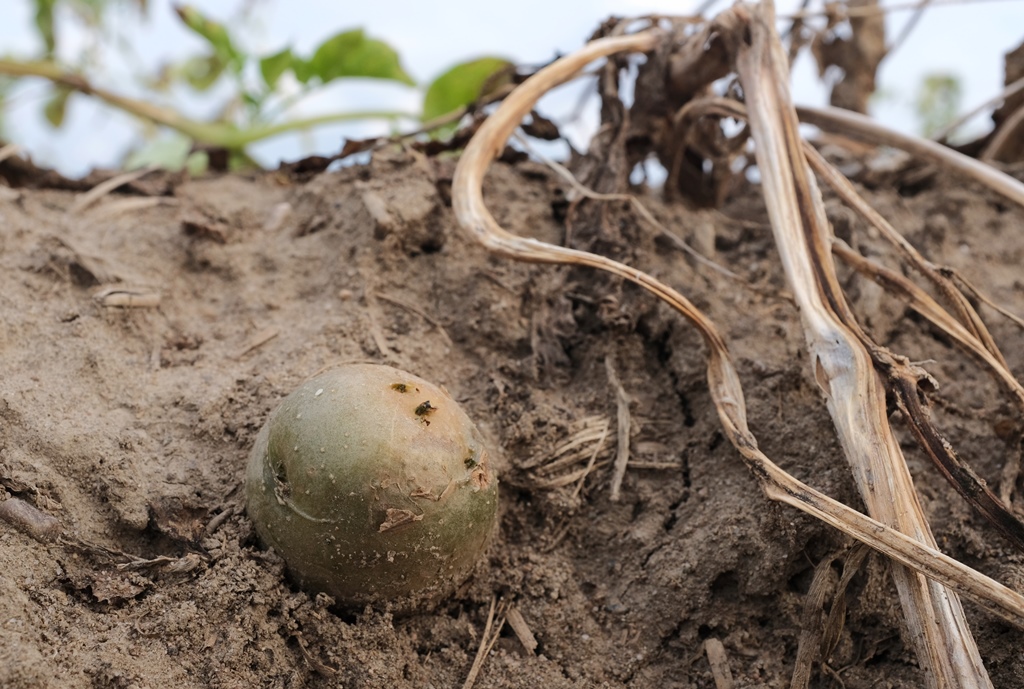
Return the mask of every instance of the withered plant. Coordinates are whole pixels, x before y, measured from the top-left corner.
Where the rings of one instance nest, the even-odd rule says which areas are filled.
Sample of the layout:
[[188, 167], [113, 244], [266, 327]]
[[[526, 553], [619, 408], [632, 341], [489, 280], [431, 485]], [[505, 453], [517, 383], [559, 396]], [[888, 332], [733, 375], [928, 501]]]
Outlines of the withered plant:
[[[1024, 204], [1024, 185], [994, 169], [939, 145], [891, 133], [859, 115], [834, 109], [796, 109], [789, 93], [789, 60], [778, 33], [771, 0], [755, 5], [737, 5], [711, 20], [658, 18], [607, 23], [602, 36], [533, 75], [513, 91], [480, 127], [464, 151], [453, 181], [453, 206], [460, 224], [488, 249], [503, 256], [530, 262], [587, 266], [606, 271], [641, 286], [671, 306], [701, 333], [706, 349], [707, 381], [724, 430], [770, 499], [796, 507], [892, 559], [891, 569], [911, 641], [930, 687], [992, 687], [965, 618], [961, 595], [1017, 626], [1024, 627], [1024, 596], [939, 551], [890, 423], [887, 398], [893, 402], [923, 450], [964, 497], [1015, 546], [1024, 550], [1024, 524], [959, 457], [929, 416], [928, 395], [933, 381], [924, 369], [874, 341], [856, 320], [836, 273], [835, 257], [878, 282], [971, 353], [1000, 383], [1020, 410], [1024, 410], [1024, 393], [973, 304], [980, 295], [944, 267], [932, 264], [859, 196], [853, 185], [800, 136], [800, 120], [875, 143], [901, 148], [980, 181], [1014, 202]], [[727, 345], [715, 324], [682, 294], [648, 274], [605, 256], [519, 236], [499, 227], [483, 203], [482, 184], [488, 168], [541, 96], [601, 58], [603, 124], [575, 173], [596, 195], [621, 194], [622, 173], [654, 152], [669, 171], [666, 193], [688, 192], [691, 199], [714, 206], [727, 190], [734, 159], [751, 144], [779, 258], [802, 319], [810, 366], [868, 513], [864, 515], [792, 477], [762, 452], [747, 423], [743, 391]], [[818, 186], [822, 181], [891, 243], [909, 271], [930, 284], [938, 299], [904, 275], [878, 265], [833, 236]], [[629, 52], [647, 55], [636, 82], [635, 103], [628, 109], [617, 96], [619, 73]], [[791, 685], [808, 686], [811, 639], [802, 638]], [[740, 133], [726, 137], [721, 123], [726, 117], [745, 122]], [[729, 97], [713, 96], [712, 84], [732, 75]]]

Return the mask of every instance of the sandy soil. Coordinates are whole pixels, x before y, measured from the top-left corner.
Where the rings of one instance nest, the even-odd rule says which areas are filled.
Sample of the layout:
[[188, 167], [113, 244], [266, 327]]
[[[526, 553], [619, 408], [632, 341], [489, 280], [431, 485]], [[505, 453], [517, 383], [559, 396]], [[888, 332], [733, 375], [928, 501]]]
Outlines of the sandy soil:
[[[459, 232], [447, 203], [453, 162], [392, 151], [368, 165], [296, 181], [283, 174], [149, 181], [150, 193], [113, 194], [86, 211], [68, 212], [77, 195], [52, 189], [0, 189], [0, 497], [21, 499], [60, 523], [41, 522], [38, 540], [14, 523], [0, 522], [0, 681], [2, 687], [460, 687], [472, 666], [492, 599], [512, 607], [538, 641], [532, 654], [507, 623], [476, 680], [476, 687], [714, 687], [704, 641], [720, 640], [737, 686], [788, 687], [814, 567], [835, 554], [833, 586], [850, 542], [796, 511], [769, 503], [722, 432], [706, 387], [700, 339], [679, 318], [636, 289], [586, 271], [518, 264], [489, 256]], [[498, 462], [503, 502], [500, 536], [467, 585], [436, 611], [399, 619], [385, 610], [344, 610], [289, 585], [281, 559], [261, 548], [242, 509], [242, 473], [255, 435], [273, 406], [307, 376], [340, 359], [388, 362], [446, 386], [481, 427]], [[739, 365], [754, 430], [767, 454], [793, 474], [846, 503], [861, 506], [808, 367], [797, 313], [787, 293], [756, 189], [738, 189], [721, 213], [646, 201], [664, 223], [744, 279], [740, 284], [689, 260], [618, 207], [614, 241], [623, 257], [677, 286], [718, 322]], [[934, 416], [971, 465], [1020, 509], [1021, 415], [969, 358], [879, 288], [843, 271], [858, 314], [876, 338], [926, 365], [941, 383]], [[1024, 314], [1024, 211], [971, 184], [930, 175], [870, 190], [871, 201], [934, 260], [955, 266], [1008, 308]], [[847, 619], [826, 668], [816, 665], [814, 687], [920, 687], [922, 676], [901, 632], [900, 611], [884, 560], [870, 556], [846, 591]], [[938, 539], [945, 551], [1016, 589], [1024, 591], [1024, 558], [984, 524], [939, 476], [896, 423]], [[498, 221], [513, 231], [557, 242], [565, 240], [565, 196], [557, 177], [532, 162], [496, 165], [486, 194]], [[1024, 635], [967, 603], [969, 619], [996, 687], [1024, 687]], [[631, 462], [618, 503], [609, 500], [609, 462], [616, 444], [616, 388], [608, 381], [607, 359], [631, 400]], [[848, 212], [830, 202], [837, 233], [884, 261], [891, 256]], [[1024, 376], [1024, 335], [984, 310], [1016, 376]], [[160, 305], [128, 308], [101, 303], [154, 300]], [[596, 468], [579, 480], [592, 455]]]

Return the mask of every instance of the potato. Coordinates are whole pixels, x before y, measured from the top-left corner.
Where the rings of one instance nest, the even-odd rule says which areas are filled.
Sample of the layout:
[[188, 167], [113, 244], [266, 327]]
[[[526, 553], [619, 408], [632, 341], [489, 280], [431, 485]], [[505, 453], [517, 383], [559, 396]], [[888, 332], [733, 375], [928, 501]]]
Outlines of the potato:
[[310, 379], [282, 401], [258, 435], [250, 457], [246, 480], [247, 511], [261, 540], [283, 556], [291, 577], [306, 590], [328, 593], [344, 606], [378, 604], [396, 611], [423, 609], [447, 596], [468, 577], [496, 531], [499, 486], [477, 429], [447, 391], [407, 372], [383, 365], [351, 364], [327, 370]]

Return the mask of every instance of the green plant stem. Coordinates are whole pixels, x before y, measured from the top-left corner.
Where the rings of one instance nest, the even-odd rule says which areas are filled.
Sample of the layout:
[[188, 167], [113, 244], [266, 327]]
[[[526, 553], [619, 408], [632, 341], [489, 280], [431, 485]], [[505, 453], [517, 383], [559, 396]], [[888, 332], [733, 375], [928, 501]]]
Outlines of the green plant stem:
[[177, 130], [199, 143], [232, 150], [239, 150], [254, 142], [282, 134], [331, 123], [365, 120], [419, 119], [417, 114], [397, 111], [362, 111], [340, 112], [242, 129], [232, 124], [220, 122], [200, 122], [185, 117], [173, 109], [157, 106], [147, 102], [126, 97], [93, 85], [84, 77], [66, 70], [58, 64], [48, 61], [25, 62], [0, 58], [0, 74], [18, 77], [37, 77], [46, 79], [54, 83], [97, 98], [119, 109], [145, 120]]

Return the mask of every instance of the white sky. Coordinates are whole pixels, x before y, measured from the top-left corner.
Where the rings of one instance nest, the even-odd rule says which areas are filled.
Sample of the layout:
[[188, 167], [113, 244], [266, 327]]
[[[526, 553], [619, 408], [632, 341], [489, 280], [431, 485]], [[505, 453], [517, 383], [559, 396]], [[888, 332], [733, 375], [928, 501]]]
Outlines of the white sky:
[[[693, 0], [543, 0], [518, 0], [514, 3], [485, 3], [462, 0], [429, 3], [418, 0], [355, 3], [332, 0], [256, 0], [251, 22], [239, 29], [246, 48], [261, 55], [289, 46], [306, 55], [322, 40], [343, 29], [359, 27], [393, 45], [401, 54], [404, 66], [416, 80], [425, 83], [455, 62], [486, 54], [503, 56], [520, 63], [540, 63], [579, 47], [601, 20], [610, 15], [687, 14], [697, 6]], [[873, 115], [904, 132], [916, 129], [912, 106], [915, 91], [926, 74], [945, 71], [958, 77], [963, 85], [965, 110], [999, 92], [1003, 78], [1003, 54], [1024, 41], [1024, 0], [1001, 1], [929, 7], [908, 41], [882, 65], [878, 84], [886, 96], [875, 103]], [[93, 167], [116, 167], [127, 150], [139, 140], [140, 127], [134, 119], [80, 97], [73, 99], [64, 128], [53, 130], [40, 116], [46, 88], [37, 83], [18, 89], [5, 120], [5, 134], [25, 147], [38, 163], [54, 166], [66, 174], [81, 175]], [[169, 0], [150, 0], [148, 18], [143, 24], [127, 2], [113, 14], [118, 36], [132, 47], [130, 60], [108, 58], [97, 83], [130, 95], [140, 95], [137, 76], [155, 71], [159, 65], [197, 54], [205, 44], [181, 26]], [[350, 80], [336, 84], [302, 103], [295, 115], [305, 116], [348, 109], [384, 108], [418, 110], [420, 95], [401, 86]], [[344, 135], [363, 136], [388, 131], [386, 123], [323, 127], [313, 132], [282, 136], [253, 148], [258, 159], [269, 164], [314, 153], [328, 154], [337, 151]], [[4, 21], [0, 22], [0, 54], [27, 59], [38, 52], [29, 0], [2, 0]], [[809, 58], [805, 57], [794, 70], [794, 93], [799, 103], [822, 104], [827, 98]], [[193, 0], [193, 4], [216, 19], [231, 20], [245, 0]], [[171, 103], [196, 117], [215, 114], [218, 99], [197, 100], [182, 92]], [[79, 55], [88, 34], [73, 28], [60, 37], [66, 60]], [[571, 111], [579, 95], [565, 94], [548, 101], [543, 112], [556, 118]], [[887, 25], [890, 40], [896, 36], [910, 12], [891, 13]], [[597, 117], [593, 109], [570, 134], [583, 141]], [[797, 0], [777, 0], [780, 15], [796, 8]], [[982, 116], [973, 125], [982, 130], [988, 122]], [[107, 56], [124, 55], [123, 51], [109, 50]]]

